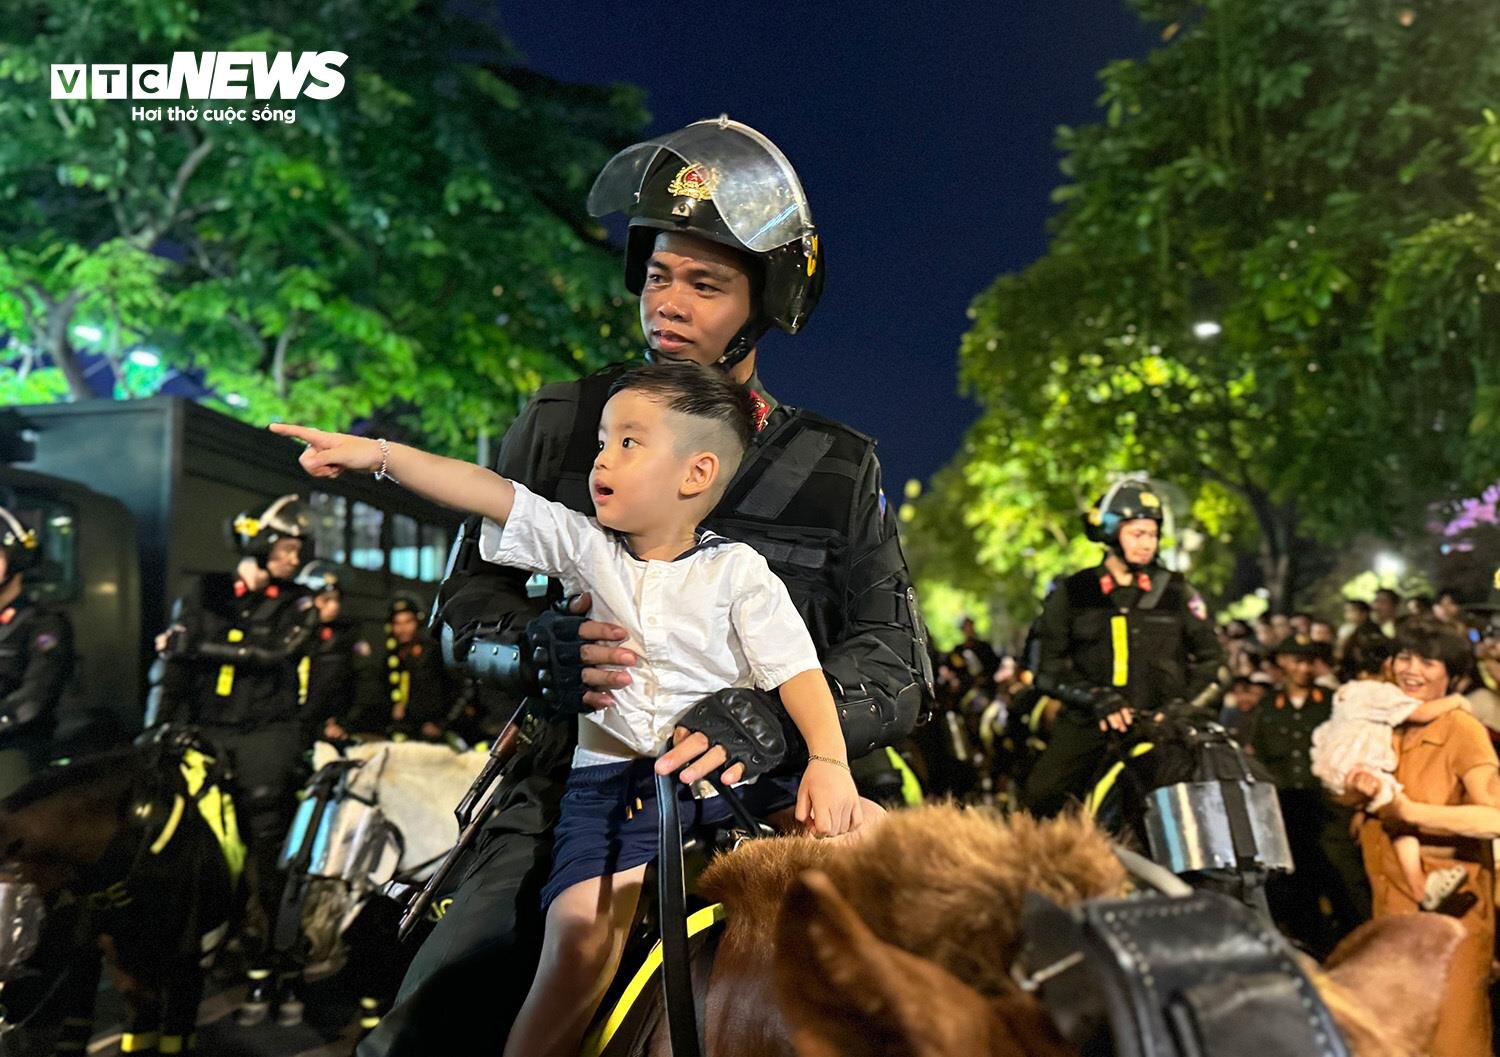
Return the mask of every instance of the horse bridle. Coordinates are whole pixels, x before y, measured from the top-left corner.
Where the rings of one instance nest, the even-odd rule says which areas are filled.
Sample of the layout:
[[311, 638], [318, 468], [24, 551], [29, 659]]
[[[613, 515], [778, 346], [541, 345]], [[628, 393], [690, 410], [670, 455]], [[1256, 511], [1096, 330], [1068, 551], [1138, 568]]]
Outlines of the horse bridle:
[[1151, 891], [1123, 899], [1092, 899], [1067, 909], [1032, 891], [1024, 899], [1021, 918], [1022, 950], [1010, 969], [1018, 987], [1037, 996], [1061, 1034], [1083, 1053], [1112, 1053], [1118, 1057], [1263, 1057], [1279, 1053], [1326, 1057], [1349, 1057], [1349, 1049], [1329, 1011], [1289, 945], [1266, 918], [1226, 895], [1193, 889], [1161, 865], [1116, 844], [1113, 849], [1131, 877]]

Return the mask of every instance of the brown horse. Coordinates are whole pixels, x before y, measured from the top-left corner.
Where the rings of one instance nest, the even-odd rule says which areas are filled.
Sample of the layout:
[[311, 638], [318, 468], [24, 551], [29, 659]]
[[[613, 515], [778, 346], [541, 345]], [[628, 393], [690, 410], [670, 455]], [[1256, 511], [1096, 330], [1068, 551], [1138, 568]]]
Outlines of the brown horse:
[[128, 1007], [127, 1038], [131, 1052], [180, 1052], [190, 1048], [206, 967], [243, 904], [238, 872], [243, 860], [229, 800], [218, 788], [209, 757], [179, 742], [123, 749], [44, 772], [0, 803], [0, 882], [34, 894], [45, 906], [38, 950], [2, 990], [7, 1021], [25, 1024], [6, 1038], [7, 1052], [62, 1052], [88, 1040], [101, 955]]
[[[1068, 818], [1042, 823], [1023, 815], [1007, 819], [987, 810], [936, 806], [892, 814], [863, 841], [837, 846], [801, 837], [750, 842], [712, 864], [700, 884], [706, 894], [725, 903], [730, 915], [708, 978], [704, 1023], [707, 1057], [806, 1057], [918, 1055], [922, 1057], [1071, 1057], [1076, 1053], [1055, 1031], [1043, 1008], [1012, 982], [1009, 969], [1019, 950], [1019, 921], [1024, 895], [1033, 890], [1062, 905], [1124, 893], [1126, 876], [1104, 836], [1086, 821]], [[1409, 984], [1440, 979], [1459, 937], [1453, 923], [1435, 914], [1369, 924], [1348, 939], [1314, 980], [1357, 1057], [1418, 1057], [1429, 1043], [1442, 988]], [[654, 1055], [670, 1053], [664, 1028], [658, 1027], [647, 1050]]]

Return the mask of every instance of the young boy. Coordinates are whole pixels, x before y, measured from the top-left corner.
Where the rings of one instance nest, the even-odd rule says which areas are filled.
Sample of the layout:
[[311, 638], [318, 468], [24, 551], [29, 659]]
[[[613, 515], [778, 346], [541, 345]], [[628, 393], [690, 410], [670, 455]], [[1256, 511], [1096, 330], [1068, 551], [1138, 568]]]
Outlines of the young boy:
[[[646, 867], [657, 851], [651, 761], [671, 739], [677, 720], [702, 697], [727, 685], [775, 689], [809, 749], [809, 763], [795, 792], [796, 818], [824, 837], [859, 826], [861, 812], [833, 702], [810, 637], [784, 586], [754, 549], [697, 529], [724, 491], [753, 435], [753, 405], [748, 391], [709, 368], [673, 362], [634, 370], [618, 380], [601, 417], [599, 451], [589, 480], [597, 517], [588, 519], [482, 467], [379, 441], [276, 423], [271, 430], [308, 442], [300, 462], [314, 477], [361, 469], [394, 478], [420, 495], [487, 518], [479, 543], [484, 559], [560, 577], [568, 593], [591, 592], [596, 617], [630, 630], [622, 645], [642, 659], [610, 707], [579, 718], [579, 738], [555, 834], [553, 869], [541, 895], [547, 913], [545, 943], [537, 976], [504, 1050], [509, 1055], [573, 1054], [617, 965]], [[747, 794], [753, 808], [768, 811], [792, 803], [790, 784], [763, 780]], [[696, 805], [689, 814], [710, 818], [726, 813], [716, 801]]]

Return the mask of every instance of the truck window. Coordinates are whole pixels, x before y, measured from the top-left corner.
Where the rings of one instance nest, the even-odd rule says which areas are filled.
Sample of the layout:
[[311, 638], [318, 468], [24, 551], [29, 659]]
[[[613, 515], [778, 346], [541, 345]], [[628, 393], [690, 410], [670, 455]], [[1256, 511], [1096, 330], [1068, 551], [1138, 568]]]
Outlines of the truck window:
[[346, 533], [347, 501], [344, 497], [315, 492], [311, 496], [310, 503], [316, 552], [319, 558], [341, 564], [347, 561]]
[[448, 535], [446, 530], [437, 526], [423, 525], [421, 529], [421, 544], [419, 578], [427, 582], [440, 582], [447, 561]]
[[413, 579], [419, 579], [420, 551], [419, 525], [414, 518], [401, 514], [395, 514], [391, 516], [390, 559], [390, 570], [393, 574]]
[[41, 551], [40, 564], [24, 576], [27, 594], [40, 601], [69, 601], [78, 595], [78, 586], [75, 522], [75, 511], [71, 504], [25, 490], [17, 490], [8, 507], [25, 527], [36, 532]]
[[352, 505], [350, 513], [350, 527], [351, 549], [349, 564], [358, 569], [379, 570], [384, 567], [385, 555], [381, 535], [381, 531], [384, 514], [381, 510], [356, 500]]

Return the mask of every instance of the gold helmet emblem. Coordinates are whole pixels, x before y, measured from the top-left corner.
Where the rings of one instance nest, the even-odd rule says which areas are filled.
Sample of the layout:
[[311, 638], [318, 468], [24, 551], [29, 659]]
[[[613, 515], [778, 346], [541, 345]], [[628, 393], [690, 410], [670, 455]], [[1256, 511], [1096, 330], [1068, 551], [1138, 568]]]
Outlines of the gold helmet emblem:
[[720, 171], [694, 162], [680, 169], [668, 186], [667, 191], [670, 195], [702, 201], [710, 201], [721, 177]]

